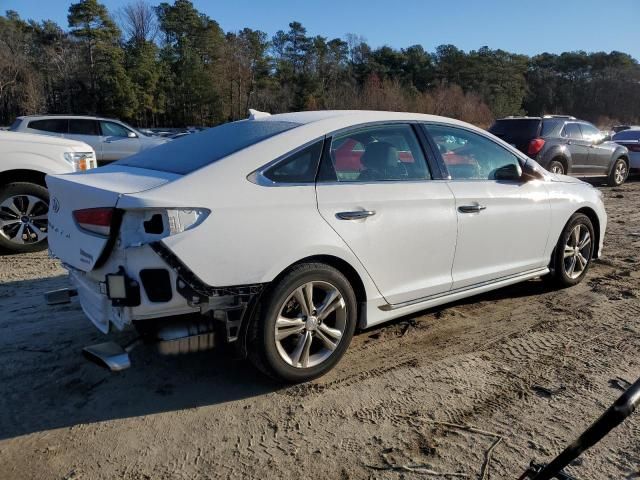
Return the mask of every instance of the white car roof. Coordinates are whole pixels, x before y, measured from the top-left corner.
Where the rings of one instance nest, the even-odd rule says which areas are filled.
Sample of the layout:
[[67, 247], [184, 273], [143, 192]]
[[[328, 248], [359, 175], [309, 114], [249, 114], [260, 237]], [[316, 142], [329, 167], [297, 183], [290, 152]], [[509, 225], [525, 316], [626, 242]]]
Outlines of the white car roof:
[[307, 111], [276, 114], [265, 117], [261, 117], [252, 121], [283, 121], [304, 124], [309, 124], [327, 120], [340, 120], [340, 123], [355, 125], [361, 123], [391, 120], [424, 121], [438, 122], [452, 124], [458, 124], [462, 126], [470, 126], [469, 124], [445, 117], [440, 116], [416, 113], [383, 111], [355, 110], [320, 110], [318, 111]]

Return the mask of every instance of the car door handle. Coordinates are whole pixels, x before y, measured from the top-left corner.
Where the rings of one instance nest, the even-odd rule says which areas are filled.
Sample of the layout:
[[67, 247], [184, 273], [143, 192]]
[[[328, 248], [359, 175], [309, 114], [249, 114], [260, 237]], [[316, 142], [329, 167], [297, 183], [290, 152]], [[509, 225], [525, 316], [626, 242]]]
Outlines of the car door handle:
[[475, 204], [477, 205], [467, 205], [461, 206], [457, 209], [462, 213], [477, 213], [482, 211], [486, 209], [487, 207], [483, 205]]
[[336, 217], [341, 220], [354, 220], [365, 219], [371, 216], [375, 215], [376, 211], [364, 210], [357, 211], [352, 211], [340, 212], [336, 213]]

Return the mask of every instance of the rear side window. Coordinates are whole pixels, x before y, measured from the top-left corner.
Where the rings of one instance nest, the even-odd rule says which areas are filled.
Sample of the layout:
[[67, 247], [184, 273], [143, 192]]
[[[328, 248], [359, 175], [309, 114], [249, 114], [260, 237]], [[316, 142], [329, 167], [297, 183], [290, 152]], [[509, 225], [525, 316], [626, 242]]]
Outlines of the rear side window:
[[563, 137], [573, 139], [582, 139], [582, 133], [578, 124], [574, 123], [569, 123], [565, 125], [562, 134]]
[[84, 135], [90, 135], [95, 136], [99, 135], [97, 122], [92, 120], [82, 119], [69, 119], [69, 134]]
[[539, 135], [541, 120], [537, 119], [502, 119], [496, 121], [493, 126], [489, 129], [490, 133], [510, 143], [517, 143], [535, 138]]
[[540, 134], [541, 138], [542, 137], [552, 134], [555, 131], [560, 129], [562, 121], [555, 119], [545, 119], [542, 123]]
[[177, 141], [171, 141], [114, 163], [114, 164], [161, 171], [185, 175], [259, 142], [299, 126], [299, 123], [279, 121], [244, 120], [225, 124], [187, 136]]
[[423, 180], [431, 178], [422, 149], [411, 126], [406, 124], [394, 124], [396, 125], [375, 126], [352, 130], [333, 137], [328, 158], [323, 159], [321, 178], [326, 181], [351, 182], [398, 181], [417, 180]]
[[68, 133], [68, 119], [45, 119], [41, 120], [30, 121], [28, 124], [28, 128], [42, 131], [58, 133]]
[[279, 183], [311, 183], [315, 182], [319, 159], [322, 152], [323, 141], [319, 141], [292, 155], [265, 172], [264, 176], [274, 182]]

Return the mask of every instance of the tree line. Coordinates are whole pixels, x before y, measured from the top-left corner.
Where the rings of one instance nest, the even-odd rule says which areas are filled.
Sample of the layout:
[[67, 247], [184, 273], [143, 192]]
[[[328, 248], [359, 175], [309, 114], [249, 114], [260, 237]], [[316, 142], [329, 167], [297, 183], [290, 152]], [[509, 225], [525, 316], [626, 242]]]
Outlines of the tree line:
[[601, 124], [624, 122], [640, 123], [640, 66], [634, 58], [623, 52], [570, 52], [529, 56], [484, 47], [466, 53], [453, 45], [440, 45], [432, 53], [417, 45], [398, 49], [387, 46], [372, 48], [363, 37], [353, 34], [331, 39], [320, 35], [310, 36], [303, 25], [295, 21], [273, 35], [247, 28], [234, 32], [224, 32], [216, 21], [195, 8], [190, 0], [176, 0], [153, 5], [143, 0], [135, 0], [113, 13], [97, 0], [80, 0], [69, 7], [67, 29], [49, 20], [39, 22], [23, 19], [13, 10], [0, 17], [0, 125], [10, 124], [17, 115], [47, 113], [97, 114], [120, 118], [142, 127], [211, 125], [247, 117], [248, 107], [271, 112], [322, 109], [372, 109], [410, 111], [446, 115], [487, 127], [494, 118], [510, 115], [572, 114]]

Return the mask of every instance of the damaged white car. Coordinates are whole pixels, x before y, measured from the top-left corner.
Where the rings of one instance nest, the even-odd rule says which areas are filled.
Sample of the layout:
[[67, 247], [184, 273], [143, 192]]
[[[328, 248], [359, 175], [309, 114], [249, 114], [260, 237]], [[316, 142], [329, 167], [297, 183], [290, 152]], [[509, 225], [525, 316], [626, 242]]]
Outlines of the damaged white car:
[[[130, 327], [179, 351], [198, 350], [230, 342], [267, 374], [289, 382], [305, 381], [328, 372], [344, 354], [356, 329], [365, 328], [424, 309], [544, 275], [563, 287], [582, 281], [593, 258], [600, 254], [607, 219], [598, 189], [573, 178], [551, 174], [506, 143], [469, 124], [441, 117], [403, 113], [350, 111], [323, 111], [272, 115], [252, 115], [252, 119], [226, 124], [138, 154], [91, 173], [47, 176], [53, 206], [49, 218], [49, 249], [67, 268], [85, 313], [102, 332]], [[126, 351], [104, 346], [91, 351], [108, 363], [118, 354], [126, 366]]]

